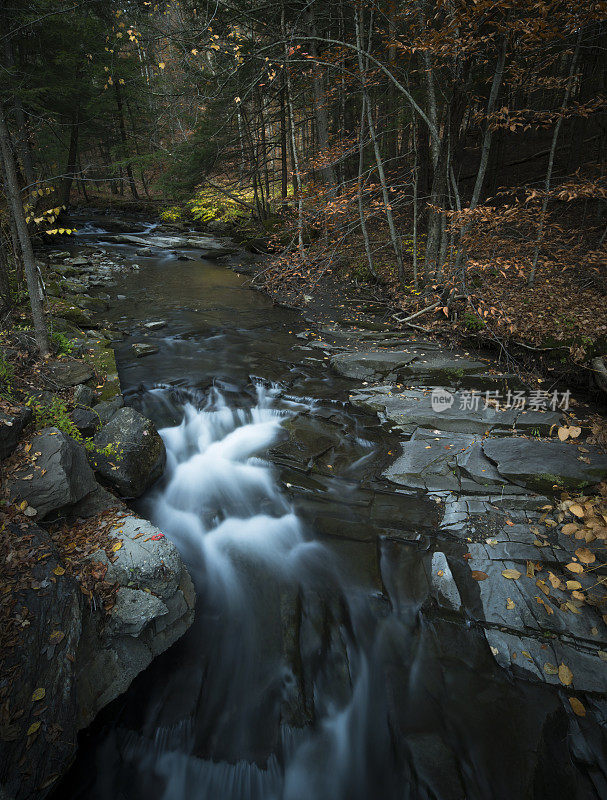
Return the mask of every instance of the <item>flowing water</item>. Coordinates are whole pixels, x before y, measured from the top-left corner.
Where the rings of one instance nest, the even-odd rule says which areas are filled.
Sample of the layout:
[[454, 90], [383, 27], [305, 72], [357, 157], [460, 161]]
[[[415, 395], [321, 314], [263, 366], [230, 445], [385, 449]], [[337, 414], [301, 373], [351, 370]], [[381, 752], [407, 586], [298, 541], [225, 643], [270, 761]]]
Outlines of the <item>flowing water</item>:
[[[427, 563], [436, 544], [437, 508], [432, 498], [395, 491], [377, 477], [398, 446], [376, 419], [359, 414], [346, 404], [352, 384], [331, 374], [324, 351], [310, 348], [295, 335], [306, 328], [306, 320], [247, 287], [245, 278], [212, 262], [159, 253], [146, 257], [133, 256], [133, 248], [102, 245], [136, 259], [142, 270], [121, 276], [113, 291], [129, 298], [114, 305], [109, 322], [125, 325], [128, 335], [116, 350], [126, 400], [155, 421], [167, 448], [167, 472], [136, 508], [174, 540], [189, 568], [197, 589], [196, 620], [186, 636], [160, 658], [84, 733], [77, 761], [55, 796], [104, 800], [331, 800], [563, 797], [596, 797], [582, 754], [573, 754], [556, 690], [509, 678], [493, 661], [481, 631], [428, 602]], [[135, 360], [130, 345], [138, 341], [154, 342], [159, 353]], [[167, 319], [167, 327], [143, 337], [142, 321]], [[459, 553], [462, 546], [444, 541], [439, 549]], [[88, 240], [103, 241], [103, 231], [89, 229]]]

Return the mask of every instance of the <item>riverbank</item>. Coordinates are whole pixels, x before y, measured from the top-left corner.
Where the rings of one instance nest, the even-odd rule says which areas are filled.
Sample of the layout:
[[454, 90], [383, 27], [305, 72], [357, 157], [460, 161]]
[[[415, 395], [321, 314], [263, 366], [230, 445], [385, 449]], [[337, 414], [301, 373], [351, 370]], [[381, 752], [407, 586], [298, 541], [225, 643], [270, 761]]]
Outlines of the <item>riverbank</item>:
[[[132, 406], [144, 394], [153, 408], [156, 385], [183, 387], [186, 368], [188, 396], [211, 397], [219, 385], [229, 398], [238, 381], [277, 381], [276, 392], [291, 393], [295, 408], [283, 424], [284, 436], [270, 448], [269, 457], [280, 475], [280, 493], [333, 552], [350, 553], [348, 567], [365, 576], [363, 584], [381, 620], [390, 608], [397, 618], [405, 608], [418, 609], [417, 623], [445, 641], [459, 671], [471, 658], [502, 702], [513, 685], [523, 694], [544, 687], [543, 704], [532, 701], [533, 719], [520, 747], [539, 752], [553, 736], [552, 726], [585, 750], [592, 765], [602, 764], [595, 738], [607, 692], [604, 661], [607, 644], [604, 601], [605, 492], [582, 494], [607, 474], [607, 462], [589, 441], [585, 407], [559, 408], [564, 397], [535, 395], [536, 407], [504, 402], [518, 391], [531, 401], [518, 376], [483, 358], [441, 346], [433, 339], [392, 330], [367, 311], [345, 310], [339, 320], [309, 299], [306, 319], [275, 309], [259, 296], [260, 310], [251, 316], [245, 283], [212, 262], [202, 262], [186, 247], [155, 248], [156, 256], [131, 254], [141, 241], [105, 247], [80, 244], [70, 273], [61, 280], [80, 283], [78, 301], [58, 305], [62, 313], [87, 312], [88, 342], [102, 339], [118, 351]], [[295, 681], [284, 699], [286, 717], [299, 727], [321, 712], [314, 705], [316, 662], [308, 654], [327, 650], [338, 666], [324, 679], [341, 696], [349, 696], [347, 673], [353, 670], [344, 643], [332, 627], [349, 626], [345, 613], [290, 588], [281, 595], [280, 625], [275, 621], [267, 637], [292, 667]], [[449, 783], [466, 796], [465, 782], [449, 739], [434, 728], [428, 734], [442, 771], [433, 775], [416, 749], [415, 774], [438, 797]], [[314, 412], [300, 398], [323, 390], [330, 399], [346, 390], [346, 406], [365, 419], [342, 429], [343, 444], [336, 446], [335, 431], [342, 430], [340, 401]], [[106, 541], [111, 560], [144, 542], [146, 549], [167, 541], [133, 530], [124, 538], [116, 533]], [[529, 787], [535, 769], [517, 756], [517, 787]], [[221, 257], [232, 269], [257, 268], [238, 251]], [[93, 294], [106, 305], [89, 312], [84, 294]], [[125, 236], [172, 236], [170, 231], [146, 233], [136, 228]], [[575, 767], [561, 763], [558, 774], [574, 781]], [[315, 629], [326, 629], [331, 644], [316, 644]], [[86, 584], [100, 600], [108, 590], [100, 583]], [[409, 667], [398, 667], [396, 685], [405, 685]], [[224, 313], [238, 332], [233, 341], [225, 330]], [[399, 744], [417, 741], [411, 732], [403, 731]], [[264, 341], [269, 320], [276, 328], [271, 341]], [[398, 720], [403, 711], [395, 699], [390, 711]], [[473, 726], [476, 700], [466, 701]], [[380, 443], [372, 462], [369, 439]], [[258, 339], [241, 335], [262, 326]], [[294, 375], [318, 374], [310, 384]], [[273, 644], [277, 626], [282, 644]], [[136, 345], [147, 346], [139, 359]], [[428, 666], [437, 669], [436, 652]], [[470, 677], [457, 690], [465, 693]]]

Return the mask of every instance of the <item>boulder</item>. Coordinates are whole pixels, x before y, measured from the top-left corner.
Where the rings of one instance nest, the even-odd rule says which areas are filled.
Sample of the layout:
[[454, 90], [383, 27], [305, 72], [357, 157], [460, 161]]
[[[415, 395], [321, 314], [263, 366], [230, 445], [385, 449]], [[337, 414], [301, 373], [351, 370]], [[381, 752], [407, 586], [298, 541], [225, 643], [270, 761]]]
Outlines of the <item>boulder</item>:
[[31, 408], [24, 406], [14, 412], [9, 414], [0, 411], [0, 460], [6, 458], [13, 452], [16, 447], [23, 430], [30, 421], [32, 417]]
[[[166, 460], [165, 446], [153, 423], [131, 408], [125, 407], [117, 412], [95, 437], [94, 441], [97, 451], [91, 453], [90, 457], [97, 472], [124, 497], [133, 498], [142, 495], [162, 474]], [[113, 449], [109, 455], [98, 452], [109, 446]]]
[[607, 476], [607, 456], [599, 454], [595, 449], [586, 448], [582, 454], [573, 443], [550, 441], [540, 441], [517, 438], [508, 439], [487, 439], [483, 444], [483, 452], [495, 464], [500, 475], [511, 482], [540, 491], [550, 491], [555, 489], [581, 489], [598, 483]]
[[156, 330], [164, 328], [167, 324], [166, 320], [155, 320], [157, 321], [152, 321], [144, 323], [144, 327], [149, 330]]
[[73, 360], [68, 360], [64, 361], [58, 361], [48, 367], [52, 379], [60, 388], [67, 388], [85, 383], [93, 377], [94, 372], [91, 366], [85, 362]]
[[35, 460], [18, 469], [9, 483], [9, 491], [12, 499], [18, 501], [26, 500], [37, 513], [37, 520], [42, 519], [52, 512], [74, 504], [83, 498], [95, 488], [96, 483], [83, 446], [57, 428], [46, 428], [33, 437], [29, 454]]

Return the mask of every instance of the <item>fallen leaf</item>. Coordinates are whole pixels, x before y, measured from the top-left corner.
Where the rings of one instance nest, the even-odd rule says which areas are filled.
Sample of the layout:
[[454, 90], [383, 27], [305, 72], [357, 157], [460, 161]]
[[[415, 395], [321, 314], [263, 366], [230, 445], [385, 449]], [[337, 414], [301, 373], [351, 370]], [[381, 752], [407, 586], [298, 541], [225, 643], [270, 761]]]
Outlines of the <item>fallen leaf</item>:
[[546, 663], [545, 665], [544, 663], [544, 670], [547, 674], [551, 675], [555, 675], [558, 674], [558, 670], [557, 666], [550, 663]]
[[65, 568], [61, 567], [62, 566], [57, 566], [53, 571], [55, 575], [61, 576], [62, 575], [65, 573]]
[[569, 434], [570, 438], [578, 438], [581, 434], [582, 430], [580, 427], [576, 426], [570, 426], [569, 429]]
[[33, 734], [39, 729], [41, 725], [41, 724], [42, 723], [39, 721], [32, 723], [29, 727], [27, 731], [27, 736], [29, 736]]
[[122, 548], [123, 544], [121, 541], [118, 541], [113, 544], [111, 549], [112, 549], [113, 552], [116, 552]]
[[536, 581], [536, 585], [546, 596], [550, 596], [550, 591], [548, 587], [545, 582], [545, 581], [539, 579], [537, 580]]
[[572, 684], [573, 678], [573, 674], [569, 667], [562, 663], [558, 666], [558, 673], [559, 679], [563, 685], [568, 686]]
[[501, 574], [506, 578], [509, 579], [517, 580], [521, 577], [521, 573], [515, 569], [504, 569]]
[[506, 525], [510, 526], [514, 526], [514, 524], [511, 520], [507, 519], [508, 520], [505, 520]]
[[569, 700], [572, 709], [574, 713], [578, 716], [582, 717], [586, 715], [586, 709], [582, 703], [579, 699], [574, 697], [570, 697]]
[[560, 587], [560, 579], [553, 573], [549, 571], [548, 574], [548, 578], [553, 588], [555, 588], [555, 589]]
[[487, 573], [477, 570], [473, 570], [471, 573], [472, 578], [477, 581], [482, 581], [487, 579], [488, 577]]
[[582, 506], [578, 504], [574, 504], [570, 506], [569, 511], [573, 514], [579, 518], [583, 518], [585, 514], [585, 512]]
[[572, 580], [567, 580], [566, 583], [566, 588], [569, 590], [578, 590], [582, 588], [582, 584], [578, 581]]
[[506, 606], [508, 610], [512, 610], [515, 609], [515, 604], [511, 598], [509, 597], [508, 596]]
[[61, 642], [65, 636], [64, 632], [63, 632], [59, 630], [55, 630], [50, 634], [49, 639], [52, 642], [56, 644]]
[[561, 532], [565, 535], [570, 535], [574, 533], [578, 530], [579, 526], [575, 523], [567, 523], [562, 527]]
[[591, 564], [596, 560], [596, 556], [587, 548], [578, 548], [574, 553], [583, 564]]
[[32, 694], [31, 698], [32, 702], [35, 702], [41, 700], [45, 697], [46, 692], [45, 688], [41, 687], [35, 690]]
[[566, 565], [566, 567], [569, 571], [577, 574], [585, 572], [581, 564], [573, 562], [570, 563]]

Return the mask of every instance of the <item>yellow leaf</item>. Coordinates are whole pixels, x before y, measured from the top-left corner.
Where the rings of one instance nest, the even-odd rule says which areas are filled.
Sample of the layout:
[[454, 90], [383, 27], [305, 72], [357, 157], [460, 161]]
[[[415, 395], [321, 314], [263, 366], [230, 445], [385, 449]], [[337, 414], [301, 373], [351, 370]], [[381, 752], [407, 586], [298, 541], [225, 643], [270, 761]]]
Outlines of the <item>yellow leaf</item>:
[[573, 678], [573, 674], [569, 667], [562, 663], [558, 666], [558, 673], [559, 679], [563, 685], [568, 686], [572, 684]]
[[53, 571], [55, 575], [61, 576], [62, 575], [65, 573], [65, 568], [61, 567], [62, 566], [57, 566]]
[[37, 732], [40, 727], [42, 722], [38, 721], [33, 723], [28, 727], [27, 734], [29, 736]]
[[59, 630], [55, 630], [50, 634], [49, 639], [50, 641], [54, 643], [58, 643], [62, 641], [65, 636], [63, 632]]
[[507, 599], [507, 606], [506, 606], [508, 610], [512, 610], [515, 608], [515, 604], [511, 598], [509, 596]]
[[586, 715], [586, 709], [582, 703], [579, 699], [574, 697], [570, 697], [569, 700], [572, 709], [574, 713], [578, 716], [582, 717]]
[[115, 552], [116, 552], [122, 548], [123, 543], [120, 541], [116, 542], [112, 545], [112, 551]]
[[578, 548], [574, 553], [583, 564], [589, 564], [593, 563], [596, 559], [595, 555], [587, 548]]
[[578, 530], [579, 526], [575, 523], [569, 523], [565, 525], [564, 525], [561, 531], [564, 535], [570, 535], [574, 533]]
[[570, 433], [569, 434], [569, 429], [566, 427], [559, 427], [558, 430], [558, 438], [563, 442], [569, 437]]
[[569, 571], [578, 574], [584, 572], [584, 570], [581, 564], [573, 562], [570, 563], [566, 565], [566, 567]]
[[567, 580], [566, 582], [566, 586], [568, 590], [578, 590], [582, 588], [582, 584], [578, 581], [572, 580]]
[[572, 438], [578, 438], [581, 434], [581, 428], [577, 426], [570, 426], [569, 429], [569, 436]]
[[161, 70], [164, 70], [165, 68], [165, 64], [164, 62], [160, 62], [158, 65]]
[[31, 697], [32, 702], [34, 702], [42, 700], [45, 696], [46, 692], [45, 688], [41, 687], [36, 689], [33, 693]]
[[544, 670], [547, 674], [551, 675], [555, 675], [558, 674], [558, 668], [554, 665], [548, 662], [548, 663], [544, 664]]
[[521, 577], [521, 573], [515, 569], [506, 569], [502, 571], [502, 575], [506, 578], [510, 579], [517, 580]]
[[559, 588], [560, 584], [560, 579], [551, 572], [549, 570], [548, 574], [548, 578], [553, 588]]
[[578, 504], [574, 504], [570, 506], [569, 511], [573, 514], [579, 518], [583, 518], [585, 513], [583, 507]]
[[550, 596], [550, 591], [548, 587], [545, 582], [545, 581], [539, 579], [537, 580], [536, 581], [536, 585], [546, 596]]

